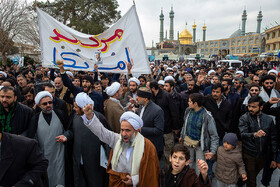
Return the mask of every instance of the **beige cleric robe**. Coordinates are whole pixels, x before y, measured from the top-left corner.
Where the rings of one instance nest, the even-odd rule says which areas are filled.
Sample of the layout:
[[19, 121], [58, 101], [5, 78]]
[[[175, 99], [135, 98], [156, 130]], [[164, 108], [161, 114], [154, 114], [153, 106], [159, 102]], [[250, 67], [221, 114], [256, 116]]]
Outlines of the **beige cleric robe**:
[[124, 112], [124, 110], [120, 104], [110, 98], [106, 103], [104, 111], [105, 115], [105, 116], [113, 131], [117, 133], [120, 133], [120, 121], [119, 121], [121, 116]]

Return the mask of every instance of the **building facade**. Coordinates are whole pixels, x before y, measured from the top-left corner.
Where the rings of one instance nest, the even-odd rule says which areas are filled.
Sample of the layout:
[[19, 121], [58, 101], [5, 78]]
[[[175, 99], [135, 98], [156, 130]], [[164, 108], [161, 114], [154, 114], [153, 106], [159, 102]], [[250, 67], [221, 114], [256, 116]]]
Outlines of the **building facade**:
[[276, 26], [265, 31], [266, 43], [266, 53], [273, 53], [274, 55], [278, 55], [280, 48], [280, 25]]
[[242, 31], [240, 28], [233, 33], [229, 38], [222, 39], [197, 42], [197, 47], [198, 51], [197, 52], [206, 57], [209, 56], [209, 57], [213, 56], [218, 56], [223, 58], [227, 55], [240, 56], [256, 56], [264, 52], [265, 52], [265, 34], [260, 32], [262, 18], [262, 14], [261, 10], [257, 16], [257, 27], [256, 32], [246, 32], [245, 27], [246, 29], [246, 24], [247, 16], [246, 9], [241, 16], [242, 24]]
[[[265, 41], [264, 34], [252, 33], [248, 33], [247, 32], [245, 36], [242, 36], [236, 35], [236, 31], [232, 36], [226, 39], [214, 40], [207, 41], [197, 42], [197, 46], [198, 52], [199, 53], [205, 56], [211, 56], [215, 55], [224, 57], [229, 54], [238, 55], [238, 56], [251, 55], [256, 55], [260, 54], [265, 51]], [[241, 33], [241, 29], [237, 30]]]

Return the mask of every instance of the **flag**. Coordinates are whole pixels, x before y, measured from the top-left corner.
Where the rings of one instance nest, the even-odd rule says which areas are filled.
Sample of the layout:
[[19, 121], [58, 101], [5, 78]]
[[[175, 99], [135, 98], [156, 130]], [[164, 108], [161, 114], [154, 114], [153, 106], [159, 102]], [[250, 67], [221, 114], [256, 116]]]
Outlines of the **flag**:
[[105, 72], [122, 73], [127, 72], [127, 65], [130, 64], [132, 65], [131, 73], [149, 74], [150, 72], [148, 59], [143, 37], [135, 5], [133, 5], [124, 16], [117, 21], [113, 26], [101, 34], [95, 35], [90, 35], [79, 32], [61, 23], [37, 7], [38, 20], [40, 37], [40, 41], [42, 64], [45, 67], [55, 68], [57, 60], [64, 60], [64, 69], [72, 69], [80, 71], [94, 71], [94, 64], [97, 64], [99, 72]]

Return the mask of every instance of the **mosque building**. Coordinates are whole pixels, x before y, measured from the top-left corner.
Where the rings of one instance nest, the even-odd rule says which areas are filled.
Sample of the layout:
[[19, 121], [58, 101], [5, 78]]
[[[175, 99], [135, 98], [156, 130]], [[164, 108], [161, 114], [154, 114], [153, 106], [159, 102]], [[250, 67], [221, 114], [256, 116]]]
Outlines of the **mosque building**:
[[228, 55], [244, 57], [248, 57], [257, 56], [265, 51], [265, 42], [266, 44], [265, 34], [261, 32], [262, 11], [259, 11], [259, 14], [257, 16], [257, 27], [256, 32], [246, 32], [245, 27], [246, 29], [246, 25], [247, 15], [246, 10], [244, 10], [242, 16], [242, 28], [235, 31], [229, 38], [216, 40], [212, 40], [206, 41], [205, 39], [206, 35], [205, 34], [206, 28], [203, 28], [203, 41], [196, 43], [197, 47], [197, 53], [205, 56], [206, 57], [210, 57], [217, 56], [223, 58]]
[[[187, 23], [184, 30], [179, 34], [178, 30], [177, 36], [177, 40], [175, 39], [174, 34], [174, 13], [173, 8], [172, 6], [169, 15], [170, 20], [169, 37], [167, 35], [167, 31], [166, 29], [165, 36], [164, 38], [164, 17], [163, 10], [161, 10], [161, 13], [159, 17], [160, 19], [160, 32], [159, 43], [156, 43], [156, 48], [153, 52], [156, 60], [163, 60], [167, 59], [172, 60], [176, 60], [180, 58], [183, 58], [190, 54], [196, 53], [195, 36], [195, 30], [194, 33], [194, 38], [191, 33], [187, 28]], [[195, 23], [193, 27], [196, 27]]]

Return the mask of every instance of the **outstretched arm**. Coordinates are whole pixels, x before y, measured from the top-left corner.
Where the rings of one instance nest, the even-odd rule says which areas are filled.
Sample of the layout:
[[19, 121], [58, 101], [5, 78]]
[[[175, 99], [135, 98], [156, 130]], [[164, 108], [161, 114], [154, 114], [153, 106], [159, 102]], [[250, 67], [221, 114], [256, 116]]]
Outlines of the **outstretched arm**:
[[92, 104], [88, 104], [83, 108], [84, 114], [82, 117], [85, 125], [103, 142], [107, 144], [113, 149], [116, 143], [119, 139], [120, 138], [120, 134], [115, 133], [106, 129], [95, 115], [94, 116], [93, 110], [93, 106]]

